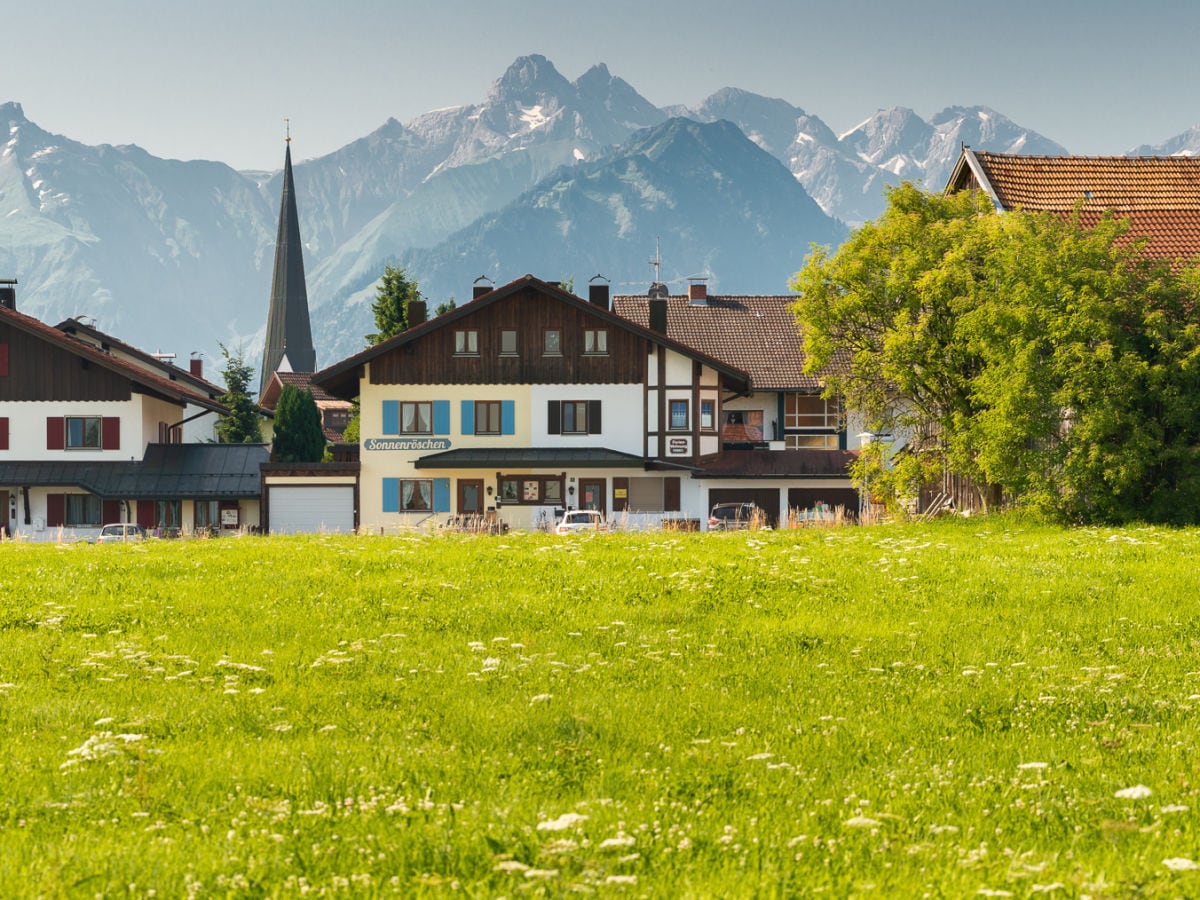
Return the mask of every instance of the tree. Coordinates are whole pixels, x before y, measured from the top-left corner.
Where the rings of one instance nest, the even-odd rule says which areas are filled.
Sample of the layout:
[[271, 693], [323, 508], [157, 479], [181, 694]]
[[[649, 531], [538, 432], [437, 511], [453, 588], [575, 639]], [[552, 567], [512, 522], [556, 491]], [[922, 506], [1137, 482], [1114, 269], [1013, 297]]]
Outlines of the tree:
[[1070, 521], [1125, 521], [1139, 516], [1162, 521], [1191, 521], [1200, 516], [1200, 335], [1188, 311], [1195, 308], [1200, 275], [1178, 275], [1146, 258], [1141, 242], [1129, 239], [1127, 223], [1107, 217], [1085, 228], [1079, 218], [1017, 212], [997, 213], [976, 193], [934, 196], [907, 184], [890, 190], [884, 216], [860, 228], [834, 255], [816, 249], [791, 285], [803, 295], [794, 308], [804, 332], [808, 368], [823, 373], [829, 390], [866, 417], [869, 429], [911, 434], [905, 481], [916, 464], [928, 479], [940, 465], [981, 485], [997, 485], [1011, 504]]
[[219, 415], [216, 431], [221, 443], [260, 443], [262, 439], [259, 416], [256, 406], [248, 394], [248, 389], [253, 373], [251, 367], [244, 362], [244, 350], [240, 347], [232, 353], [221, 343], [220, 348], [225, 363], [222, 373], [226, 386], [226, 393], [219, 398], [228, 411]]
[[449, 299], [438, 304], [435, 310], [435, 315], [440, 316], [456, 308], [457, 306], [456, 299], [452, 295]]
[[310, 389], [300, 390], [292, 385], [284, 385], [275, 410], [274, 443], [274, 454], [276, 461], [304, 463], [322, 461], [326, 444], [322, 428], [321, 417]]
[[372, 310], [377, 331], [365, 337], [369, 345], [377, 344], [406, 330], [408, 326], [407, 309], [409, 302], [420, 298], [417, 282], [409, 279], [403, 268], [399, 266], [387, 265], [378, 287], [376, 297], [372, 304]]

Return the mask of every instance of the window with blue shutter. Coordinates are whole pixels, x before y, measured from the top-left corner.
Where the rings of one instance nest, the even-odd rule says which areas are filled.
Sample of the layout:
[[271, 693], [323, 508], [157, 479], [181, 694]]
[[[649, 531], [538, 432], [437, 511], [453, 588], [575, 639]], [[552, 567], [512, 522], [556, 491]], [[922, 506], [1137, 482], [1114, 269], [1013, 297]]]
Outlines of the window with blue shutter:
[[400, 433], [399, 418], [399, 401], [383, 401], [382, 406], [382, 434], [398, 435]]

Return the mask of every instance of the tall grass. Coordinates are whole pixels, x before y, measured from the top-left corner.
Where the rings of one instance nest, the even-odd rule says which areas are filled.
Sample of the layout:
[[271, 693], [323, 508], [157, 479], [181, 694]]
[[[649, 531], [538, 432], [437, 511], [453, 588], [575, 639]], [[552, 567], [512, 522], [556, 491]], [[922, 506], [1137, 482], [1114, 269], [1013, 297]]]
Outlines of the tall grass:
[[1198, 532], [1143, 529], [1064, 531], [982, 519], [920, 526], [716, 534], [658, 533], [563, 539], [544, 535], [275, 538], [96, 546], [6, 544], [0, 547], [0, 886], [3, 896], [247, 896], [314, 893], [505, 896], [594, 892], [640, 896], [1200, 896], [1196, 736], [1200, 683]]

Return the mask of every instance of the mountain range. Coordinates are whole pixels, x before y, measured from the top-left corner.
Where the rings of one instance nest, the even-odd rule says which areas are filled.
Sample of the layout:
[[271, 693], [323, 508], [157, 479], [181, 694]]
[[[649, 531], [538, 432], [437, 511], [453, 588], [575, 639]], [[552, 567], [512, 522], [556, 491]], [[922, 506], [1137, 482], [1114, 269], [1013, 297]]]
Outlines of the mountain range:
[[[837, 245], [853, 226], [878, 215], [884, 208], [884, 186], [912, 179], [935, 191], [944, 185], [962, 144], [999, 152], [1063, 155], [1067, 149], [986, 107], [950, 107], [926, 120], [907, 108], [881, 109], [847, 132], [836, 135], [820, 118], [788, 102], [725, 87], [695, 107], [656, 107], [601, 63], [570, 82], [544, 56], [517, 58], [479, 103], [429, 112], [403, 124], [393, 119], [331, 154], [293, 166], [318, 364], [326, 366], [357, 350], [372, 327], [369, 302], [386, 263], [403, 264], [431, 304], [467, 299], [478, 276], [500, 285], [527, 272], [578, 285], [600, 273], [622, 292], [637, 293], [655, 279], [648, 260], [661, 244], [663, 282], [707, 276], [712, 292], [782, 293], [812, 243]], [[219, 162], [161, 160], [134, 146], [89, 146], [43, 131], [12, 101], [0, 106], [0, 216], [0, 277], [19, 278], [18, 308], [52, 323], [73, 315], [91, 316], [99, 328], [146, 349], [218, 357], [217, 345], [242, 346], [251, 365], [261, 353], [282, 174], [238, 172]], [[1156, 147], [1137, 147], [1141, 154], [1200, 152], [1200, 126]]]

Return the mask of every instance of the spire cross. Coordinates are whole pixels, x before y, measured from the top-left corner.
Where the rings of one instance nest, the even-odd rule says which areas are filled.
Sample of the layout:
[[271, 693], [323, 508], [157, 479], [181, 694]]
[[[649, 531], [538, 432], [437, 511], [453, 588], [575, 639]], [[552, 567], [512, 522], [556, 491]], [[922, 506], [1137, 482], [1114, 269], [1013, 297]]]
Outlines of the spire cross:
[[286, 135], [285, 140], [286, 143], [290, 143], [290, 119], [286, 117], [284, 118], [285, 124], [285, 131]]

